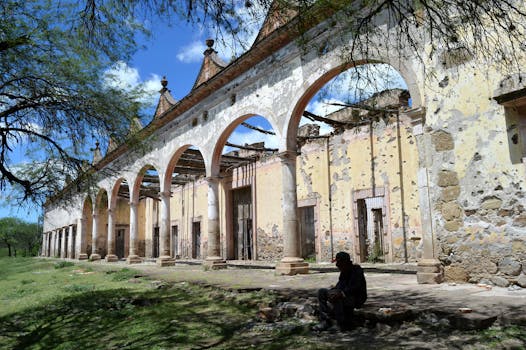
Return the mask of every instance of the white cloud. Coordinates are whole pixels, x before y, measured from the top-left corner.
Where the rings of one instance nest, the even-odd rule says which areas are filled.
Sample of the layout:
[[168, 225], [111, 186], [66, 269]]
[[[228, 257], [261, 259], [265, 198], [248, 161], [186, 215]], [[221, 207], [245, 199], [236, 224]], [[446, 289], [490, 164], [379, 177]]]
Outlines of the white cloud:
[[219, 57], [227, 63], [243, 54], [253, 43], [261, 27], [265, 17], [265, 11], [260, 2], [255, 1], [249, 9], [241, 3], [236, 7], [234, 17], [239, 18], [242, 24], [242, 30], [234, 36], [230, 34], [229, 30], [222, 28], [218, 29], [212, 28], [207, 31], [203, 28], [198, 28], [198, 38], [189, 44], [182, 47], [176, 57], [181, 63], [192, 63], [201, 62], [203, 58], [203, 52], [206, 50], [205, 39], [213, 37], [215, 41], [214, 48], [218, 53]]
[[105, 72], [104, 79], [105, 84], [113, 88], [132, 92], [136, 92], [139, 96], [137, 100], [148, 105], [155, 105], [158, 98], [158, 92], [161, 88], [161, 77], [156, 74], [151, 74], [147, 80], [142, 81], [139, 72], [137, 68], [131, 67], [121, 60]]
[[207, 48], [203, 40], [200, 41], [195, 41], [181, 48], [179, 52], [176, 57], [180, 62], [185, 63], [190, 63], [201, 62], [203, 58], [203, 53]]

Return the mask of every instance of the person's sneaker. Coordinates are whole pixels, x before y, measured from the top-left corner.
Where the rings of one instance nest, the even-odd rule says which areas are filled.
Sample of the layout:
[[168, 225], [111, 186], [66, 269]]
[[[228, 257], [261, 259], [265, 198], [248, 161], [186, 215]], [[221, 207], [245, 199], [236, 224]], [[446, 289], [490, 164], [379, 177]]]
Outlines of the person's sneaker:
[[325, 321], [322, 321], [313, 327], [312, 330], [316, 332], [319, 332], [328, 330], [331, 326], [331, 325], [328, 321], [324, 320]]

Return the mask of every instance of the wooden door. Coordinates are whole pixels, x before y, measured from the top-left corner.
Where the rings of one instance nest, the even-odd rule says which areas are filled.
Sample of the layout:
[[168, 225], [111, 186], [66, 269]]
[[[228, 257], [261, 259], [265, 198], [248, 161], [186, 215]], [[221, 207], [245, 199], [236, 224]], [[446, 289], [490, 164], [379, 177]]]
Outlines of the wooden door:
[[117, 229], [116, 240], [116, 249], [115, 247], [116, 254], [119, 259], [121, 259], [125, 257], [125, 229]]
[[301, 256], [305, 259], [311, 259], [316, 257], [315, 246], [315, 231], [314, 210], [314, 206], [308, 206], [304, 207], [299, 207], [299, 216], [301, 247]]
[[253, 257], [253, 238], [252, 203], [252, 196], [250, 187], [247, 187], [239, 189], [233, 191], [232, 199], [233, 209], [233, 230], [234, 252], [234, 259], [247, 260], [251, 260]]

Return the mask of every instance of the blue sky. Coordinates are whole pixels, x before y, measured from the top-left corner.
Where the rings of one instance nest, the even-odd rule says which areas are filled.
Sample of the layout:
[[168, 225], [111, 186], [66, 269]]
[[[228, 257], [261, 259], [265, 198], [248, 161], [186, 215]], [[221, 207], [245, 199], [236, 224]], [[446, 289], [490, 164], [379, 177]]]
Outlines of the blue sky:
[[[123, 88], [132, 88], [141, 83], [150, 94], [145, 98], [155, 107], [161, 86], [160, 81], [164, 75], [168, 81], [168, 87], [176, 100], [180, 100], [191, 90], [200, 68], [207, 38], [215, 38], [211, 34], [201, 29], [182, 23], [174, 24], [170, 26], [165, 23], [150, 24], [152, 35], [148, 40], [142, 39], [138, 42], [145, 46], [139, 50], [130, 62], [117, 62], [114, 67], [109, 67], [112, 73], [119, 78], [119, 86]], [[274, 136], [261, 134], [239, 126], [230, 137], [229, 142], [240, 144], [263, 141], [267, 147], [277, 148], [277, 141]], [[348, 94], [352, 89], [353, 79], [350, 74], [343, 74], [336, 78], [336, 89], [328, 89], [324, 97], [328, 101], [344, 101], [354, 98]], [[41, 208], [23, 208], [7, 206], [5, 202], [0, 204], [0, 217], [11, 216], [16, 216], [29, 221], [36, 221], [38, 216], [41, 212]], [[306, 109], [318, 115], [325, 115], [339, 108], [327, 104], [323, 101], [315, 98]], [[238, 46], [233, 50], [232, 45], [217, 43], [214, 47], [225, 62], [229, 62], [233, 55], [238, 55], [243, 52]], [[260, 117], [252, 117], [249, 123], [270, 130], [270, 124]], [[396, 72], [390, 71], [393, 82], [392, 87], [405, 86], [400, 76]], [[244, 40], [251, 44], [263, 19], [259, 19], [259, 23], [255, 23], [253, 33], [249, 33]], [[325, 125], [321, 125], [321, 133], [331, 132], [331, 128]], [[93, 147], [96, 140], [86, 140]], [[381, 74], [385, 75], [385, 67], [380, 67]], [[20, 161], [24, 160], [23, 155], [19, 153]]]

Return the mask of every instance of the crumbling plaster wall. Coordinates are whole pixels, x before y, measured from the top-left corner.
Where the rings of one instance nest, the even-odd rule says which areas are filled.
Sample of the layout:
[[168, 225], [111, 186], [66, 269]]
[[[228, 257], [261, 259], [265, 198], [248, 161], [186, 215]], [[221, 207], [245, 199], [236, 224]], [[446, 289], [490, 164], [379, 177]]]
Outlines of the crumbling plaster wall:
[[[408, 261], [416, 261], [421, 255], [421, 232], [419, 202], [417, 187], [418, 152], [411, 130], [410, 122], [406, 117], [400, 121], [401, 164], [403, 173], [403, 184], [400, 177], [399, 150], [396, 119], [392, 118], [386, 121], [381, 120], [372, 124], [372, 132], [368, 125], [347, 130], [333, 136], [328, 140], [320, 140], [310, 141], [302, 147], [297, 163], [298, 199], [317, 198], [319, 209], [318, 224], [319, 260], [329, 260], [331, 256], [331, 229], [334, 252], [344, 250], [355, 253], [355, 261], [360, 261], [356, 238], [357, 232], [356, 214], [354, 204], [353, 191], [376, 189], [383, 188], [385, 192], [384, 197], [388, 227], [384, 227], [388, 261], [404, 262], [405, 257], [403, 228], [405, 224]], [[402, 191], [404, 196], [405, 222], [402, 212]], [[327, 163], [327, 151], [330, 158], [330, 167]], [[329, 180], [331, 199], [329, 202]]]
[[178, 228], [179, 250], [179, 256], [189, 259], [192, 255], [192, 226], [193, 222], [200, 221], [201, 235], [200, 234], [201, 243], [200, 250], [202, 259], [206, 258], [207, 248], [207, 195], [208, 187], [205, 179], [199, 179], [194, 182], [189, 182], [183, 186], [175, 186], [172, 191], [172, 195], [170, 201], [170, 217], [173, 225], [176, 221]]
[[281, 160], [278, 155], [264, 160], [257, 164], [256, 169], [256, 183], [255, 210], [256, 232], [257, 258], [263, 260], [276, 261], [283, 257], [283, 224], [281, 211], [276, 208], [281, 208], [282, 194], [282, 167]]
[[436, 254], [444, 265], [446, 279], [476, 282], [487, 282], [503, 286], [522, 280], [522, 284], [526, 286], [526, 232], [525, 166], [516, 160], [518, 151], [511, 138], [510, 126], [518, 119], [517, 114], [494, 101], [494, 92], [505, 76], [502, 70], [474, 59], [454, 68], [445, 69], [439, 64], [435, 67], [437, 79], [430, 79], [427, 104], [426, 133], [429, 139], [427, 152], [430, 158], [428, 172], [432, 185], [431, 196], [436, 244]]

